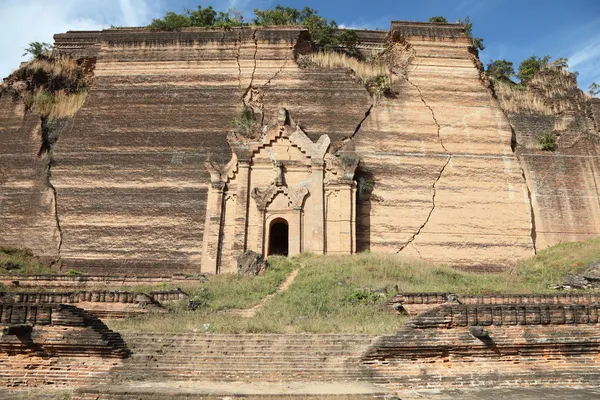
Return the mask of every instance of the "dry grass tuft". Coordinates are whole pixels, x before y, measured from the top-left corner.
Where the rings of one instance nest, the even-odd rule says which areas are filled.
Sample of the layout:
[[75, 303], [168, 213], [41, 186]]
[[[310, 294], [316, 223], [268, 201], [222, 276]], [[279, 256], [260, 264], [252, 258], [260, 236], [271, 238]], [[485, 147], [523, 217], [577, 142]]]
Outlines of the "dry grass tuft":
[[582, 107], [581, 99], [583, 95], [578, 88], [575, 76], [571, 73], [561, 68], [549, 67], [539, 72], [527, 83], [527, 87], [509, 84], [499, 81], [494, 82], [494, 90], [502, 108], [507, 112], [540, 114], [545, 115], [554, 115], [566, 112], [581, 111]]
[[543, 97], [537, 93], [526, 90], [517, 89], [510, 85], [502, 82], [495, 82], [494, 87], [495, 92], [500, 104], [501, 108], [508, 112], [519, 113], [532, 113], [546, 115], [553, 115], [559, 112], [564, 111], [567, 107], [566, 102], [562, 102], [551, 104]]
[[28, 69], [36, 72], [41, 70], [54, 76], [60, 76], [70, 81], [74, 81], [78, 78], [79, 68], [75, 60], [67, 57], [55, 57], [57, 58], [45, 59], [33, 59], [27, 66]]
[[361, 61], [342, 53], [328, 51], [309, 54], [308, 59], [309, 61], [323, 68], [342, 68], [352, 70], [353, 74], [365, 84], [370, 81], [378, 77], [385, 77], [389, 83], [393, 83], [393, 76], [386, 64], [382, 62], [375, 62], [369, 63]]
[[87, 91], [82, 91], [74, 93], [68, 93], [63, 90], [58, 91], [53, 94], [43, 89], [38, 90], [34, 96], [34, 100], [36, 108], [41, 115], [51, 120], [74, 116], [84, 103], [87, 97]]

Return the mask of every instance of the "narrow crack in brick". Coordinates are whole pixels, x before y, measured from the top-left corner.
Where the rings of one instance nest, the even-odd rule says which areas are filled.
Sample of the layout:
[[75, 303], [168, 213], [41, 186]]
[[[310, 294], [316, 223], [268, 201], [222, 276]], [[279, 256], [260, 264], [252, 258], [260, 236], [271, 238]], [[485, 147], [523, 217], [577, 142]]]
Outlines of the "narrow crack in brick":
[[530, 211], [531, 225], [531, 230], [530, 235], [532, 242], [533, 250], [534, 254], [537, 254], [537, 241], [536, 224], [535, 215], [532, 198], [532, 193], [529, 187], [529, 183], [527, 179], [525, 171], [523, 167], [520, 159], [515, 151], [515, 156], [517, 159], [522, 176], [525, 183]]
[[447, 154], [447, 158], [432, 186], [432, 206], [424, 222], [418, 229], [409, 239], [397, 252], [398, 253], [402, 252], [409, 244], [413, 244], [413, 247], [421, 257], [421, 253], [416, 248], [414, 241], [428, 223], [436, 207], [437, 185], [441, 179], [447, 167], [452, 159], [452, 155], [445, 146], [440, 133], [441, 127], [435, 115], [433, 108], [429, 105], [425, 99], [419, 86], [409, 80], [408, 76], [405, 78], [407, 82], [417, 90], [421, 101], [430, 112], [433, 120], [437, 127], [437, 134], [440, 145]]

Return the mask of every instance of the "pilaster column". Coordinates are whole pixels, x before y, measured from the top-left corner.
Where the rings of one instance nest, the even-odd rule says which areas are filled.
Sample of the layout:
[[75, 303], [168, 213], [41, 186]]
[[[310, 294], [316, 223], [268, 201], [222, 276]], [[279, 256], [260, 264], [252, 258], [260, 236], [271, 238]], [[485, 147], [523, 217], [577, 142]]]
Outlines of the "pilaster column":
[[208, 190], [207, 203], [207, 210], [205, 222], [203, 241], [202, 260], [201, 271], [212, 273], [219, 273], [219, 257], [222, 233], [223, 201], [224, 190], [226, 185], [223, 181], [211, 183]]

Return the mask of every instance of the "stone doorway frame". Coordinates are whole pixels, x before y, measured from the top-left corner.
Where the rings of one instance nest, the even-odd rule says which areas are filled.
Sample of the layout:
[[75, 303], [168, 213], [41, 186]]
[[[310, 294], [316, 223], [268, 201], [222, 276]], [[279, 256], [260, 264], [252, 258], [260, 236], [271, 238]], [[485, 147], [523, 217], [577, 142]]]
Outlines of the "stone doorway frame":
[[[267, 243], [267, 249], [266, 256], [275, 255], [281, 255], [290, 256], [290, 226], [289, 222], [286, 218], [282, 217], [278, 217], [273, 219], [272, 219], [268, 226], [269, 226], [268, 231], [266, 243]], [[285, 250], [285, 254], [277, 254], [273, 253], [272, 248], [272, 244], [274, 239], [273, 236], [273, 230], [276, 225], [284, 225], [287, 229], [287, 234]]]

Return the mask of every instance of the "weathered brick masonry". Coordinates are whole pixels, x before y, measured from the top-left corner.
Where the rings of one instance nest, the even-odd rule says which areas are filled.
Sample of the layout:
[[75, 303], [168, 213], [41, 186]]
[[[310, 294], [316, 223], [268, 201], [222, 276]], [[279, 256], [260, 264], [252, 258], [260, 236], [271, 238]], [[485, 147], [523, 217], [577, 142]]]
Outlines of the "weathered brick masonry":
[[[389, 387], [398, 389], [419, 388], [479, 387], [486, 386], [554, 385], [559, 386], [596, 385], [600, 377], [600, 360], [599, 307], [597, 303], [580, 305], [551, 304], [455, 305], [441, 306], [419, 316], [394, 335], [382, 337], [364, 354], [363, 361], [373, 374], [372, 379]], [[488, 335], [481, 338], [474, 337], [469, 330], [470, 326], [484, 327]]]
[[17, 335], [3, 334], [0, 338], [0, 382], [3, 387], [22, 388], [44, 386], [73, 386], [89, 384], [102, 378], [110, 368], [120, 364], [122, 359], [129, 355], [129, 350], [120, 335], [110, 330], [97, 318], [83, 310], [69, 305], [0, 304], [0, 328], [23, 324], [33, 326], [31, 334]]

